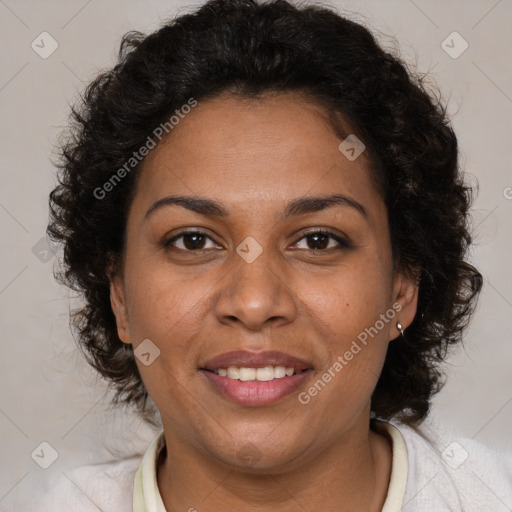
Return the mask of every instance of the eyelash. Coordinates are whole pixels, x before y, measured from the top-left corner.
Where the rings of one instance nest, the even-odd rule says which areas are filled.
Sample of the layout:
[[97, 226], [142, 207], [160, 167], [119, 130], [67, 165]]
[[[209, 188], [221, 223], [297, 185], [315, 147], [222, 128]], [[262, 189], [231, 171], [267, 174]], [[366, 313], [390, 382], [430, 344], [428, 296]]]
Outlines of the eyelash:
[[[315, 252], [328, 252], [334, 250], [347, 249], [351, 247], [351, 244], [338, 235], [330, 231], [319, 229], [304, 233], [297, 241], [294, 245], [309, 236], [316, 235], [322, 235], [327, 236], [335, 240], [340, 246], [336, 248], [322, 249], [304, 249]], [[172, 246], [173, 242], [188, 235], [195, 234], [203, 236], [215, 242], [207, 233], [201, 230], [188, 230], [180, 233], [163, 243], [164, 249], [186, 252], [197, 252], [206, 251], [210, 249], [198, 249], [194, 250], [177, 248]]]

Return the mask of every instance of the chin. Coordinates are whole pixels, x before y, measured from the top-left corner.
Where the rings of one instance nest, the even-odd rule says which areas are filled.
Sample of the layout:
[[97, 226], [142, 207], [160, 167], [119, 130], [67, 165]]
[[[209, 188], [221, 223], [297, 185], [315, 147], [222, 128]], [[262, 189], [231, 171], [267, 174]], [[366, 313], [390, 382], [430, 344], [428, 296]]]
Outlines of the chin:
[[269, 444], [268, 437], [259, 441], [250, 439], [242, 436], [233, 451], [233, 442], [230, 443], [230, 452], [219, 452], [217, 444], [214, 453], [223, 463], [232, 468], [236, 468], [238, 471], [258, 474], [261, 473], [268, 474], [273, 471], [278, 473], [295, 464], [298, 457], [305, 452], [299, 444], [288, 437], [286, 440], [286, 444], [277, 442]]

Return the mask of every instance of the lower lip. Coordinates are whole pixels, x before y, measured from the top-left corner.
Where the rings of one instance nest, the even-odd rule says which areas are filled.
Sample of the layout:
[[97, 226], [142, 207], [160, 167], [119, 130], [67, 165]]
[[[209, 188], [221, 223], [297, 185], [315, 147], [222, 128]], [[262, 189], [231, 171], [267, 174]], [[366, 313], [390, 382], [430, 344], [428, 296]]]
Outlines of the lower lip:
[[272, 404], [280, 400], [294, 391], [310, 376], [312, 370], [307, 370], [295, 375], [288, 376], [270, 381], [244, 381], [228, 378], [206, 370], [201, 370], [211, 385], [225, 397], [239, 404], [247, 406], [260, 406]]

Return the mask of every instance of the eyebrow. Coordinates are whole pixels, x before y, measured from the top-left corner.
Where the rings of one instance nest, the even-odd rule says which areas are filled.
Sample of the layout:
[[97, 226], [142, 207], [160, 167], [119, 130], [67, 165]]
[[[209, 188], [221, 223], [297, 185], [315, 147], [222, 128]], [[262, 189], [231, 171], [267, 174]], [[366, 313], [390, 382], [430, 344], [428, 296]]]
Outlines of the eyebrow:
[[[336, 205], [353, 208], [367, 218], [367, 212], [364, 206], [355, 200], [339, 193], [333, 195], [318, 197], [304, 197], [293, 200], [285, 208], [282, 218], [284, 220], [292, 216], [296, 216], [320, 211]], [[177, 205], [189, 210], [208, 217], [216, 217], [221, 218], [229, 216], [228, 210], [220, 203], [210, 199], [193, 196], [185, 196], [171, 195], [158, 200], [149, 208], [145, 215], [145, 219], [158, 210], [164, 207], [172, 205]]]

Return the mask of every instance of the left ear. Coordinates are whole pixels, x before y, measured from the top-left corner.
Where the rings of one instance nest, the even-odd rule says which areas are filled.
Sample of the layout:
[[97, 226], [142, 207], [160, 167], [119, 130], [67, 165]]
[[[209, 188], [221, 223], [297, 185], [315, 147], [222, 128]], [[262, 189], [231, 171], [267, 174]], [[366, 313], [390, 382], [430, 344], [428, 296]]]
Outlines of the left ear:
[[391, 339], [397, 338], [401, 333], [396, 325], [397, 321], [401, 324], [404, 331], [413, 321], [417, 311], [418, 296], [419, 290], [419, 279], [420, 271], [414, 271], [414, 275], [408, 275], [402, 271], [397, 272], [394, 279], [394, 289], [393, 294], [394, 300], [394, 304], [399, 304], [401, 309], [396, 308], [397, 313], [396, 317], [396, 321], [392, 326], [390, 330]]

